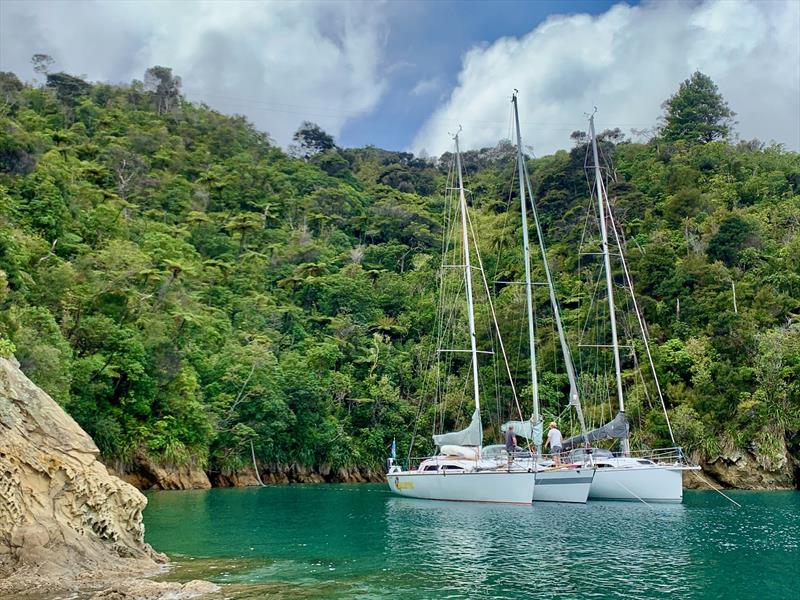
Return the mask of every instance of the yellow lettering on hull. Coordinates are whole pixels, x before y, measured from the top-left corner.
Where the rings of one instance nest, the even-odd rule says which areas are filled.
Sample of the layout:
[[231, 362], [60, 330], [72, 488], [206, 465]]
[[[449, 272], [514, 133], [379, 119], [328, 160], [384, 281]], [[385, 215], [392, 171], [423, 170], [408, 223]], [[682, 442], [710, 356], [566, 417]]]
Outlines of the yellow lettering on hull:
[[397, 490], [409, 490], [414, 489], [414, 484], [410, 481], [401, 481], [396, 476], [395, 481], [395, 486]]

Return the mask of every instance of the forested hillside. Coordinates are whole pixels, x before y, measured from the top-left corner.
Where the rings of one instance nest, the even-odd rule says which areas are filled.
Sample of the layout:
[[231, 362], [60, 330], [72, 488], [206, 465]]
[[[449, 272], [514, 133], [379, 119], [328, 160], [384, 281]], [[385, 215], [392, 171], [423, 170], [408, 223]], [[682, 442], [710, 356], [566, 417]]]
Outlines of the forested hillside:
[[[122, 86], [89, 83], [63, 73], [50, 73], [45, 84], [23, 84], [11, 73], [0, 73], [0, 345], [91, 434], [106, 459], [132, 469], [141, 455], [165, 465], [195, 464], [213, 472], [233, 473], [250, 462], [251, 441], [259, 461], [272, 470], [295, 464], [326, 472], [357, 467], [379, 468], [394, 437], [403, 455], [417, 427], [416, 451], [427, 452], [435, 411], [425, 384], [436, 310], [444, 191], [449, 156], [434, 161], [376, 148], [343, 149], [312, 123], [299, 129], [290, 155], [241, 117], [230, 117], [182, 99], [170, 70], [155, 67], [144, 81]], [[717, 91], [696, 74], [665, 104], [666, 120], [647, 143], [631, 143], [618, 131], [604, 131], [601, 147], [608, 164], [610, 198], [627, 242], [626, 252], [655, 347], [655, 357], [679, 443], [706, 459], [749, 452], [768, 470], [786, 464], [788, 450], [798, 456], [800, 419], [800, 156], [776, 146], [731, 140], [725, 105], [708, 121], [698, 117]], [[567, 324], [576, 345], [591, 283], [580, 276], [578, 248], [590, 203], [585, 171], [586, 138], [576, 131], [574, 149], [530, 160], [529, 166]], [[502, 141], [496, 148], [465, 152], [464, 161], [487, 271], [520, 280], [521, 267], [512, 250], [519, 237], [512, 186], [515, 149]], [[637, 442], [668, 443], [661, 407], [634, 395], [628, 410]], [[540, 365], [547, 415], [559, 415], [565, 406], [565, 380], [554, 350], [543, 351]], [[522, 331], [514, 319], [523, 298], [511, 286], [498, 290], [498, 309], [508, 331], [506, 346], [520, 348]], [[469, 412], [456, 399], [443, 410], [447, 425], [462, 423]], [[485, 423], [498, 423], [505, 404], [486, 405]], [[520, 389], [531, 381], [524, 363], [514, 363]], [[544, 346], [553, 346], [548, 327], [540, 326]], [[546, 314], [546, 296], [536, 297]]]

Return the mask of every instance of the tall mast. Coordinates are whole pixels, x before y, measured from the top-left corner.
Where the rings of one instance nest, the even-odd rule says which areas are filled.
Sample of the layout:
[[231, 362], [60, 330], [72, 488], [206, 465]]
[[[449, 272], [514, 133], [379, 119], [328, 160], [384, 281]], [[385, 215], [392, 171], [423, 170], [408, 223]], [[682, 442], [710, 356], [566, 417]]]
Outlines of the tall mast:
[[[598, 204], [598, 215], [600, 226], [602, 249], [606, 278], [606, 282], [612, 338], [612, 342], [619, 409], [621, 413], [625, 413], [622, 385], [618, 339], [613, 291], [613, 284], [610, 260], [605, 211], [605, 190], [600, 170], [598, 152], [594, 124], [594, 114], [589, 119], [596, 184], [596, 189]], [[629, 454], [629, 443], [627, 438], [622, 438], [621, 443], [623, 454]]]
[[534, 221], [543, 266], [547, 282], [551, 306], [553, 313], [570, 388], [569, 403], [576, 411], [584, 441], [588, 444], [587, 431], [580, 401], [576, 376], [571, 354], [561, 318], [560, 310], [555, 292], [555, 288], [544, 243], [543, 234], [536, 207], [533, 198], [533, 193], [530, 180], [530, 176], [527, 169], [527, 165], [523, 162], [525, 177], [524, 181], [528, 192], [528, 196], [531, 200], [531, 211]]
[[520, 187], [520, 197], [523, 243], [523, 250], [525, 270], [525, 285], [527, 312], [530, 363], [532, 387], [533, 413], [533, 423], [540, 423], [540, 411], [538, 391], [538, 381], [536, 361], [535, 341], [532, 296], [532, 287], [530, 271], [530, 256], [527, 214], [527, 203], [525, 189], [525, 171], [517, 102], [516, 90], [512, 98], [516, 130], [518, 167]]
[[476, 411], [480, 415], [480, 400], [479, 395], [477, 351], [473, 302], [472, 279], [468, 235], [467, 212], [467, 206], [464, 189], [458, 137], [457, 133], [455, 137], [456, 155], [456, 166], [458, 174], [460, 211], [461, 211], [462, 241], [463, 248], [468, 320], [472, 362], [474, 397]]

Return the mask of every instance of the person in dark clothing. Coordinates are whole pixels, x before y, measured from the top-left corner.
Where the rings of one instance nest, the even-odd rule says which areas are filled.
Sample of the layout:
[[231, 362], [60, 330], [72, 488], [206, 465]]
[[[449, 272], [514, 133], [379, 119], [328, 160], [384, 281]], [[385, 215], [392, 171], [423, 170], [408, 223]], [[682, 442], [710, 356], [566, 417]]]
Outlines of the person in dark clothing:
[[513, 454], [515, 450], [516, 446], [516, 437], [514, 431], [513, 426], [509, 426], [506, 432], [506, 441], [505, 445], [508, 457], [508, 469], [510, 470], [513, 459]]

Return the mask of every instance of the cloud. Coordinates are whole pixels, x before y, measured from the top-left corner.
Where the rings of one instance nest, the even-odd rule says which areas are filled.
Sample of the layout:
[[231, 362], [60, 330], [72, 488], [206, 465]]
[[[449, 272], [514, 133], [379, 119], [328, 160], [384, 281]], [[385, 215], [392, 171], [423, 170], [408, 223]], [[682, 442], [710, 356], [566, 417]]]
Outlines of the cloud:
[[740, 2], [669, 2], [647, 3], [634, 7], [619, 3], [597, 18], [583, 14], [551, 17], [521, 38], [502, 38], [487, 46], [473, 48], [465, 54], [455, 89], [416, 134], [412, 150], [426, 149], [435, 154], [451, 149], [450, 131], [463, 124], [463, 142], [467, 147], [494, 146], [499, 139], [510, 137], [510, 94], [518, 87], [524, 143], [533, 146], [537, 156], [570, 146], [569, 132], [588, 128], [583, 114], [596, 106], [598, 128], [644, 128], [654, 126], [662, 112], [660, 106], [694, 70], [702, 70], [714, 80], [738, 118], [737, 132], [746, 139], [776, 140], [795, 150], [800, 149], [800, 2], [775, 2], [747, 0]]
[[413, 96], [423, 96], [435, 92], [440, 89], [441, 85], [440, 79], [436, 77], [419, 80], [409, 94]]
[[172, 67], [183, 79], [184, 91], [190, 99], [203, 101], [222, 112], [244, 114], [284, 145], [303, 119], [314, 120], [335, 136], [348, 121], [373, 110], [388, 86], [381, 70], [388, 27], [379, 5], [330, 2], [25, 2], [3, 1], [0, 5], [0, 69], [14, 71], [26, 79], [33, 75], [29, 60], [34, 53], [50, 53], [57, 61], [55, 68], [96, 80], [116, 82], [142, 78], [146, 68], [158, 64]]

